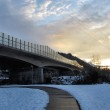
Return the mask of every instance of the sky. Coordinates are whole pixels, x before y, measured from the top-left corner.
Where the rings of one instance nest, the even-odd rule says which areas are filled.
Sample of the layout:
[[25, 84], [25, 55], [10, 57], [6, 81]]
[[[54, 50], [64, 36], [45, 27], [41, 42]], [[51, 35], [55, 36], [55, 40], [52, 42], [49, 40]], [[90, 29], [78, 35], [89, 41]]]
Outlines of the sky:
[[110, 59], [110, 29], [109, 31], [110, 25], [110, 0], [0, 0], [0, 32], [3, 32], [7, 34], [12, 35], [23, 40], [24, 40], [43, 45], [47, 45], [51, 47], [53, 49], [60, 52], [71, 53], [76, 56], [83, 59], [88, 59], [92, 57], [93, 55], [102, 57], [100, 58], [103, 59]]

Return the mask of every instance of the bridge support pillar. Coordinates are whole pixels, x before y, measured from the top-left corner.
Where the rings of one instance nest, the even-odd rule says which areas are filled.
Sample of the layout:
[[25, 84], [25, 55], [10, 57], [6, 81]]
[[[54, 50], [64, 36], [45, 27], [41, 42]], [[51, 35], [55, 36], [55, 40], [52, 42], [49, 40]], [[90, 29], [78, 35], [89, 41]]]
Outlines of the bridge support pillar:
[[41, 83], [44, 83], [44, 76], [43, 67], [39, 67], [40, 74], [41, 78]]

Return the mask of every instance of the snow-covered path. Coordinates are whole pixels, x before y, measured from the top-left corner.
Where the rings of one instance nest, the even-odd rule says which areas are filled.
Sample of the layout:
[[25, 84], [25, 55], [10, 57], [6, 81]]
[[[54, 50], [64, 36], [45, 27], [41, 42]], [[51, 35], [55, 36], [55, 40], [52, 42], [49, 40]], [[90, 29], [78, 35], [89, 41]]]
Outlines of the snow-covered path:
[[49, 98], [46, 92], [36, 89], [20, 88], [0, 88], [0, 110], [45, 110], [44, 107], [46, 107], [48, 102], [49, 102]]
[[68, 92], [77, 99], [79, 103], [82, 110], [110, 110], [110, 84], [101, 84], [97, 85], [48, 85], [49, 87], [53, 87], [58, 88], [64, 90]]

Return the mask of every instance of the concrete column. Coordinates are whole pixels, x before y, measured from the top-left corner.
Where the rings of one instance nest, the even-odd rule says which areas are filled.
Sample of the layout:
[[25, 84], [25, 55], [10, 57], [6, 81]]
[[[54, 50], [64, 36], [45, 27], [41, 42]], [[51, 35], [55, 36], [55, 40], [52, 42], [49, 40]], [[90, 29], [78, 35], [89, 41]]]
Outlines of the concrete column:
[[32, 85], [34, 82], [33, 74], [34, 75], [33, 65], [31, 65], [32, 71], [31, 69], [32, 73], [31, 76], [32, 74]]
[[41, 83], [44, 83], [44, 78], [43, 67], [39, 67], [40, 77], [41, 75], [40, 79], [41, 77]]

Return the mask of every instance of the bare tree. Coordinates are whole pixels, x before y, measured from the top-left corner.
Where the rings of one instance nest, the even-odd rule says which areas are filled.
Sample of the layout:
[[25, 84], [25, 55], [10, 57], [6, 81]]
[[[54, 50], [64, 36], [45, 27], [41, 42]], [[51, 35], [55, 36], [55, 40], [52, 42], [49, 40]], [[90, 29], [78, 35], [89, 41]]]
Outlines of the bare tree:
[[93, 55], [91, 58], [91, 63], [96, 65], [100, 65], [101, 63], [101, 59], [99, 55]]

